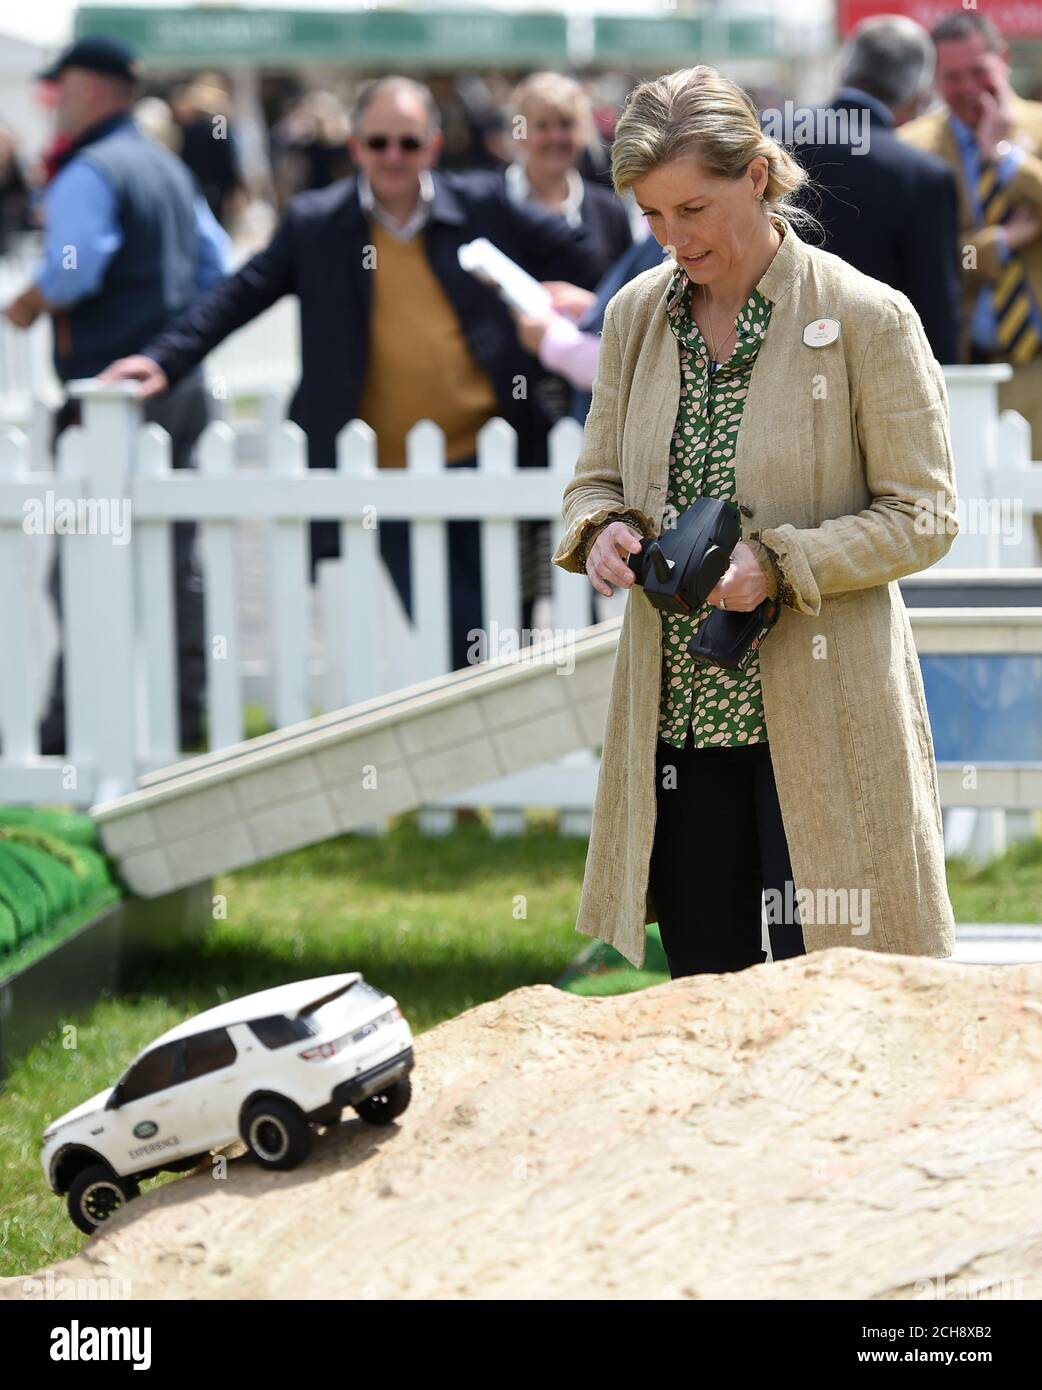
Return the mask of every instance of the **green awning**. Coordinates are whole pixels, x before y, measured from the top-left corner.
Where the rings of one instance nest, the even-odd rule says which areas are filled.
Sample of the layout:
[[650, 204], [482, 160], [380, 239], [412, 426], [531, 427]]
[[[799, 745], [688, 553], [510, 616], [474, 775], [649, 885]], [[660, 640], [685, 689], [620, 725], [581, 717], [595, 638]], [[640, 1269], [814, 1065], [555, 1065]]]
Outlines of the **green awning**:
[[325, 11], [204, 5], [196, 7], [136, 8], [83, 7], [76, 14], [76, 36], [104, 34], [121, 39], [140, 52], [146, 63], [188, 67], [252, 65], [274, 69], [315, 62], [370, 69], [379, 66], [440, 68], [469, 67], [521, 68], [582, 65], [670, 68], [725, 57], [770, 57], [775, 49], [774, 23], [771, 17], [710, 21], [684, 17], [595, 17], [591, 25], [570, 29], [564, 13], [531, 13], [494, 10], [382, 11]]
[[664, 72], [705, 61], [715, 61], [725, 57], [757, 58], [774, 56], [775, 48], [775, 23], [773, 17], [766, 15], [729, 20], [677, 17], [644, 18], [640, 17], [599, 17], [594, 21], [595, 61], [600, 65], [626, 67], [660, 64]]
[[248, 63], [269, 67], [288, 67], [303, 63], [333, 63], [365, 67], [422, 63], [453, 58], [464, 65], [528, 66], [559, 62], [566, 54], [566, 22], [563, 14], [445, 11], [419, 13], [396, 11], [310, 11], [206, 6], [197, 8], [124, 9], [116, 8], [81, 8], [77, 13], [76, 36], [105, 33], [131, 44], [148, 61], [191, 66]]

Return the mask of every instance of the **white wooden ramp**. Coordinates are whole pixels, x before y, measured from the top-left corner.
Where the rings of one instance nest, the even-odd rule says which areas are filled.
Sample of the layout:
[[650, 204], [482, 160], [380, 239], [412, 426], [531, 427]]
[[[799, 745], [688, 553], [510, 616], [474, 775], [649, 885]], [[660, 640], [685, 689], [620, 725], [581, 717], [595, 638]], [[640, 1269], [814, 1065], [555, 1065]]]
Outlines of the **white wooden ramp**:
[[153, 897], [395, 815], [602, 743], [621, 617], [577, 631], [564, 630], [519, 651], [172, 765], [141, 778], [138, 791], [90, 807], [105, 850], [115, 858], [128, 886], [140, 896]]
[[[155, 896], [350, 830], [367, 829], [389, 816], [436, 803], [450, 808], [457, 794], [497, 787], [510, 806], [565, 803], [546, 766], [602, 743], [621, 616], [581, 629], [556, 629], [542, 641], [516, 652], [187, 760], [141, 777], [135, 792], [90, 807], [105, 849], [117, 860], [128, 885], [141, 896]], [[919, 654], [1042, 652], [1042, 608], [946, 607], [911, 607], [908, 612]], [[976, 763], [976, 787], [967, 788], [964, 762], [937, 765], [943, 807], [1036, 809], [1042, 802], [1042, 764]], [[535, 783], [547, 778], [545, 801]]]

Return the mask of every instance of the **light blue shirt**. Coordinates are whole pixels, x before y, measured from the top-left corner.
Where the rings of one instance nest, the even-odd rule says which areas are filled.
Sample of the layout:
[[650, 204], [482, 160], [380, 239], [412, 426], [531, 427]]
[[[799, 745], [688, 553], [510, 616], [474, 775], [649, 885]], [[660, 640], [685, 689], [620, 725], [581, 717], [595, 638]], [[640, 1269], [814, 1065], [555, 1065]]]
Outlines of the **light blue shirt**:
[[[978, 194], [978, 185], [981, 169], [981, 158], [972, 129], [951, 112], [949, 118], [962, 161], [965, 181], [976, 228], [985, 226], [985, 215]], [[986, 351], [994, 350], [996, 341], [997, 327], [992, 286], [984, 284], [977, 295], [971, 319], [971, 338], [978, 347]], [[1023, 159], [1023, 150], [1013, 145], [1008, 152], [997, 161], [996, 170], [1000, 187], [1005, 187], [1014, 176]], [[999, 230], [998, 247], [1001, 264], [1006, 265], [1012, 256], [1003, 233]], [[1032, 298], [1031, 321], [1038, 332], [1042, 335], [1042, 312]]]
[[[119, 221], [117, 193], [108, 179], [86, 160], [73, 158], [55, 177], [45, 194], [43, 259], [34, 280], [48, 303], [66, 308], [100, 291], [109, 262], [123, 243], [123, 232]], [[227, 274], [231, 265], [231, 242], [200, 193], [195, 198], [196, 221], [199, 234], [195, 284], [197, 292], [202, 293]]]

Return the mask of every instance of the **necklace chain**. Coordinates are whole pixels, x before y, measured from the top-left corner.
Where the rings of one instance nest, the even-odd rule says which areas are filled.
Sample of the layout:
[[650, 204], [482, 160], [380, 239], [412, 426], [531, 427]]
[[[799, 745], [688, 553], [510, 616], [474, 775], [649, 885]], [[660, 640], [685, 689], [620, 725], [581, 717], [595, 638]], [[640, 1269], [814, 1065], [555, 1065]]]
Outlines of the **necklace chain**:
[[[706, 308], [707, 324], [709, 331], [712, 355], [711, 359], [712, 369], [720, 365], [718, 357], [718, 350], [713, 331], [708, 295], [704, 282], [701, 287], [703, 291], [703, 297]], [[736, 320], [722, 342], [721, 346], [725, 345], [732, 334], [736, 332], [737, 322]]]

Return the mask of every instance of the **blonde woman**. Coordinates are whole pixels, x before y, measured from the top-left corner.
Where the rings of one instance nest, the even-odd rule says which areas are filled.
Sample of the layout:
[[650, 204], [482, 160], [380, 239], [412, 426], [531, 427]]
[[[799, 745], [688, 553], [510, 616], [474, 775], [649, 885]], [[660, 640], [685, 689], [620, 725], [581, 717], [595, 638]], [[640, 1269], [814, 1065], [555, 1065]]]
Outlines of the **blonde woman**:
[[[800, 239], [787, 201], [806, 177], [788, 153], [762, 132], [749, 96], [710, 67], [698, 66], [643, 83], [631, 92], [617, 127], [612, 159], [615, 188], [632, 191], [671, 260], [634, 278], [608, 304], [596, 384], [576, 473], [564, 491], [565, 536], [552, 559], [605, 593], [630, 587], [616, 658], [577, 931], [605, 939], [636, 965], [644, 963], [645, 925], [658, 921], [672, 976], [729, 971], [761, 962], [761, 904], [766, 908], [772, 959], [835, 946], [944, 957], [953, 950], [953, 915], [947, 891], [936, 769], [920, 669], [897, 580], [941, 559], [958, 531], [945, 384], [907, 297]], [[656, 537], [701, 495], [731, 500], [740, 510], [742, 535], [728, 569], [700, 611], [684, 618], [653, 607], [625, 564], [642, 537]], [[744, 673], [694, 665], [685, 645], [713, 606], [749, 612], [769, 595], [781, 598], [781, 615]]]
[[572, 225], [584, 224], [589, 230], [594, 247], [594, 280], [598, 280], [630, 246], [633, 238], [629, 214], [623, 201], [608, 187], [583, 179], [577, 168], [583, 149], [598, 140], [590, 99], [581, 85], [570, 77], [555, 72], [536, 72], [523, 79], [512, 92], [510, 103], [511, 124], [508, 133], [516, 157], [503, 171], [507, 192], [516, 201], [534, 201], [549, 211], [563, 215]]
[[[591, 238], [590, 284], [596, 284], [633, 242], [629, 216], [621, 199], [609, 188], [583, 180], [576, 167], [583, 148], [597, 138], [589, 99], [579, 82], [556, 72], [535, 72], [515, 86], [509, 103], [510, 119], [508, 139], [518, 157], [501, 172], [507, 195], [514, 203], [533, 202], [545, 210], [563, 217], [571, 226], [585, 225]], [[549, 521], [523, 521], [520, 529], [522, 594], [526, 601], [548, 599], [551, 587], [550, 554], [552, 550]], [[571, 384], [558, 373], [542, 368], [537, 358], [546, 324], [520, 331], [519, 338], [534, 359], [530, 389], [550, 425], [567, 414], [572, 400]], [[594, 297], [588, 290], [561, 282], [550, 282], [558, 309], [578, 316]]]

